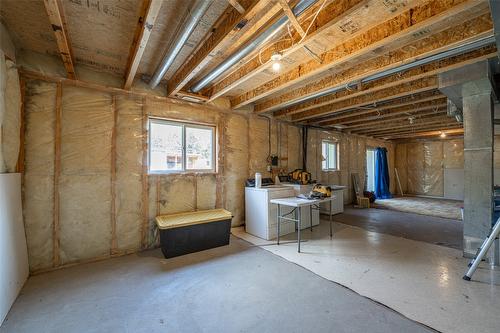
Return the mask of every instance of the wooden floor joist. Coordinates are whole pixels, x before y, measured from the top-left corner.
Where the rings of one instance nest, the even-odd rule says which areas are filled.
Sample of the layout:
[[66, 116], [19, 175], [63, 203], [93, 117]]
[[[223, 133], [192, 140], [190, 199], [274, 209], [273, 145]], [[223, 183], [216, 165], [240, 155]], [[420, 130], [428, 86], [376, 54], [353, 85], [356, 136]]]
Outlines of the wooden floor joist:
[[[275, 50], [283, 50], [283, 56], [285, 57], [294, 53], [306, 46], [313, 44], [321, 35], [326, 34], [335, 27], [340, 27], [344, 24], [343, 20], [348, 16], [357, 13], [363, 9], [368, 1], [364, 0], [336, 0], [326, 5], [324, 9], [319, 13], [315, 23], [311, 27], [308, 32], [306, 37], [299, 43], [303, 37], [298, 33], [294, 34], [290, 39], [284, 39], [274, 45], [274, 48], [268, 48], [262, 51], [260, 56], [255, 56], [248, 61], [242, 66], [211, 86], [202, 91], [202, 93], [209, 96], [211, 101], [227, 93], [241, 84], [246, 82], [258, 74], [270, 68], [273, 62], [269, 61], [272, 54]], [[345, 35], [349, 34], [347, 31], [337, 30], [338, 35]], [[361, 23], [363, 24], [369, 24], [373, 18], [368, 18]], [[411, 0], [411, 2], [422, 1], [420, 0]], [[306, 21], [304, 26], [310, 23]], [[267, 60], [262, 63], [262, 59]]]
[[423, 131], [407, 134], [395, 134], [388, 137], [388, 138], [393, 140], [396, 139], [416, 138], [421, 137], [431, 137], [438, 136], [442, 133], [444, 133], [448, 136], [459, 135], [463, 135], [464, 131], [463, 128], [458, 128], [454, 129], [447, 129], [441, 130], [427, 131]]
[[424, 103], [429, 103], [433, 104], [442, 101], [446, 102], [446, 97], [435, 89], [434, 91], [427, 91], [421, 94], [413, 94], [410, 98], [404, 97], [402, 99], [386, 103], [377, 107], [364, 107], [345, 112], [307, 121], [307, 124], [313, 124], [319, 126], [327, 126], [344, 124], [350, 121], [348, 120], [360, 119], [373, 114], [383, 114], [387, 112], [391, 112], [397, 109], [403, 109], [406, 107], [418, 107], [428, 105]]
[[71, 79], [75, 79], [76, 77], [73, 61], [73, 55], [71, 46], [66, 26], [63, 10], [59, 0], [44, 0], [45, 8], [50, 22], [55, 35], [56, 40], [60, 55], [67, 73], [67, 77]]
[[162, 4], [162, 0], [143, 0], [141, 10], [133, 40], [130, 49], [127, 64], [127, 69], [125, 75], [125, 80], [124, 89], [129, 89], [132, 85], [135, 76], [153, 28], [158, 14]]
[[368, 95], [363, 95], [343, 101], [298, 113], [291, 116], [291, 121], [297, 121], [315, 118], [354, 108], [370, 105], [375, 105], [380, 102], [407, 96], [421, 92], [438, 89], [438, 84], [436, 75], [431, 77], [425, 78], [406, 83], [402, 85], [380, 90]]
[[[309, 61], [301, 64], [293, 69], [266, 83], [231, 100], [232, 107], [237, 108], [294, 86], [348, 61], [364, 56], [360, 61], [366, 61], [376, 53], [380, 54], [385, 47], [388, 51], [428, 38], [429, 34], [437, 34], [442, 30], [450, 27], [449, 17], [479, 7], [479, 13], [484, 15], [488, 14], [489, 19], [485, 24], [474, 21], [467, 25], [463, 22], [456, 28], [461, 29], [461, 33], [451, 32], [444, 36], [439, 35], [433, 43], [426, 42], [421, 45], [425, 49], [407, 50], [398, 56], [407, 58], [412, 55], [416, 56], [430, 50], [435, 49], [437, 45], [450, 44], [481, 32], [482, 26], [486, 24], [486, 29], [491, 31], [492, 25], [487, 6], [483, 3], [474, 0], [452, 1], [445, 1], [435, 0], [410, 9], [398, 16], [371, 29], [365, 33], [325, 52], [321, 56], [323, 63], [319, 64], [315, 61]], [[296, 90], [285, 94], [282, 98], [273, 99], [258, 107], [257, 111], [271, 110], [279, 107], [279, 103], [297, 98]], [[401, 62], [394, 54], [394, 63]], [[417, 33], [423, 31], [426, 33]]]
[[404, 133], [409, 133], [417, 131], [432, 130], [444, 130], [463, 127], [463, 125], [458, 123], [452, 119], [447, 123], [439, 122], [441, 123], [421, 124], [419, 125], [415, 124], [411, 126], [401, 127], [401, 128], [385, 130], [385, 131], [375, 132], [364, 134], [360, 134], [363, 135], [377, 137], [386, 137], [389, 135]]
[[378, 134], [371, 135], [371, 137], [388, 140], [391, 138], [398, 136], [403, 136], [407, 135], [411, 137], [412, 135], [416, 135], [418, 133], [433, 131], [437, 131], [439, 133], [456, 130], [463, 130], [463, 126], [459, 125], [441, 125], [425, 126], [420, 128], [416, 127], [395, 131]]
[[[384, 89], [422, 78], [431, 76], [483, 60], [492, 58], [496, 56], [496, 47], [492, 45], [484, 48], [456, 56], [437, 61], [394, 74], [362, 85], [356, 89], [345, 89], [329, 95], [311, 100], [285, 109], [274, 112], [275, 117], [282, 117], [333, 103], [350, 98]], [[351, 82], [352, 77], [350, 73], [357, 70], [356, 67], [335, 75], [335, 80], [340, 81], [340, 86], [344, 86]], [[370, 73], [377, 73], [375, 70]], [[349, 79], [345, 80], [346, 75]], [[354, 78], [360, 79], [360, 76]]]
[[419, 127], [419, 126], [439, 124], [445, 124], [456, 123], [456, 119], [446, 116], [446, 110], [441, 110], [437, 113], [433, 111], [429, 114], [422, 115], [414, 117], [414, 122], [412, 123], [407, 119], [398, 119], [394, 121], [388, 121], [382, 125], [378, 125], [368, 126], [361, 128], [348, 129], [349, 132], [357, 134], [370, 135], [374, 133], [381, 132], [391, 131], [403, 128]]
[[443, 104], [438, 107], [435, 106], [415, 109], [404, 111], [397, 112], [396, 114], [389, 114], [385, 116], [375, 116], [362, 122], [351, 124], [344, 125], [346, 130], [351, 131], [356, 131], [364, 129], [374, 128], [383, 125], [392, 123], [393, 121], [408, 120], [411, 118], [416, 120], [421, 118], [427, 116], [446, 113], [446, 104]]
[[377, 121], [381, 121], [388, 118], [391, 118], [405, 114], [412, 114], [446, 107], [446, 99], [437, 99], [439, 100], [420, 103], [411, 104], [394, 108], [386, 109], [382, 111], [377, 111], [362, 115], [352, 116], [348, 118], [333, 120], [324, 123], [323, 126], [335, 126], [342, 125], [349, 128], [363, 125], [367, 122]]

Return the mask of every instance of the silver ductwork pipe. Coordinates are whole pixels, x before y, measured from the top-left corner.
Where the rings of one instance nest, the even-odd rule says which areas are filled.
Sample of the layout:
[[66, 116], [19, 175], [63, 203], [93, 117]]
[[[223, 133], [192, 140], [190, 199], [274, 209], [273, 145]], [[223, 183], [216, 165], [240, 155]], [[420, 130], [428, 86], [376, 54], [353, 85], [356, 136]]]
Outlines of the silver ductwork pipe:
[[189, 15], [186, 16], [175, 37], [157, 68], [149, 83], [150, 88], [153, 89], [157, 86], [165, 75], [186, 42], [198, 24], [200, 20], [214, 0], [195, 0], [193, 6], [189, 11]]
[[[267, 42], [278, 33], [281, 28], [284, 27], [288, 20], [288, 16], [284, 15], [274, 23], [270, 27], [263, 31], [253, 39], [246, 44], [242, 45], [239, 49], [229, 56], [221, 63], [191, 87], [191, 92], [197, 93], [235, 64], [253, 51]], [[295, 16], [299, 16], [301, 14], [318, 0], [301, 0], [296, 4], [292, 10]]]
[[359, 81], [343, 85], [333, 87], [283, 104], [278, 107], [274, 108], [268, 111], [273, 111], [281, 109], [305, 102], [313, 99], [322, 97], [347, 89], [355, 89], [360, 81], [361, 84], [370, 82], [376, 80], [401, 72], [436, 61], [466, 53], [495, 43], [495, 36], [490, 36], [465, 44], [461, 45], [449, 50], [404, 64], [363, 78]]

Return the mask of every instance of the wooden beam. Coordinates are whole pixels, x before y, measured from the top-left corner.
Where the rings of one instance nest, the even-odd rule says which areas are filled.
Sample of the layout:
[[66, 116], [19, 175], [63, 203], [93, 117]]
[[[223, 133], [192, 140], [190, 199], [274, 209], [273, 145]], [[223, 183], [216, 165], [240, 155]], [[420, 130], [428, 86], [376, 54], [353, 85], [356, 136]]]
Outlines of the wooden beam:
[[182, 65], [174, 74], [168, 83], [168, 95], [171, 96], [178, 92], [202, 69], [210, 62], [214, 55], [223, 50], [224, 45], [228, 43], [250, 19], [254, 16], [269, 3], [265, 0], [239, 0], [239, 4], [245, 8], [245, 13], [239, 13], [236, 9], [232, 8], [226, 13], [226, 17], [214, 28], [204, 42], [190, 58], [187, 62]]
[[116, 229], [117, 231], [116, 214], [116, 176], [117, 154], [116, 150], [117, 138], [117, 126], [118, 114], [116, 106], [116, 96], [112, 94], [112, 105], [113, 123], [111, 135], [111, 154], [110, 187], [111, 205], [110, 209], [111, 231], [111, 235], [110, 254], [112, 255], [117, 252], [117, 236]]
[[145, 250], [148, 246], [149, 228], [149, 187], [148, 164], [148, 140], [147, 136], [148, 116], [145, 109], [146, 109], [147, 98], [143, 97], [141, 100], [142, 130], [142, 175], [141, 179], [142, 185], [142, 197], [141, 201], [142, 215], [141, 238], [141, 248]]
[[[318, 16], [315, 23], [310, 28], [308, 34], [301, 43], [297, 43], [303, 38], [298, 33], [293, 36], [291, 40], [287, 39], [275, 44], [273, 48], [269, 48], [261, 52], [261, 57], [255, 56], [248, 61], [242, 66], [214, 84], [213, 86], [205, 89], [202, 93], [206, 95], [210, 96], [210, 100], [214, 100], [266, 70], [272, 65], [272, 61], [268, 61], [262, 64], [261, 59], [269, 59], [273, 52], [277, 50], [283, 51], [283, 56], [286, 57], [300, 50], [305, 46], [313, 46], [316, 40], [325, 34], [331, 34], [336, 38], [340, 38], [344, 39], [363, 30], [368, 26], [372, 26], [378, 17], [368, 17], [359, 22], [354, 31], [350, 29], [346, 29], [344, 19], [351, 15], [361, 14], [366, 11], [370, 2], [370, 10], [376, 11], [378, 15], [394, 15], [378, 8], [384, 5], [378, 1], [358, 0], [337, 0], [325, 6]], [[421, 0], [410, 0], [412, 3], [417, 2], [421, 2]], [[304, 24], [311, 23], [305, 20]]]
[[446, 102], [446, 96], [442, 95], [439, 91], [430, 91], [411, 96], [411, 98], [405, 98], [391, 103], [387, 103], [378, 107], [363, 108], [355, 109], [351, 111], [331, 115], [323, 118], [307, 121], [307, 124], [312, 124], [320, 126], [324, 126], [337, 125], [347, 123], [355, 117], [356, 120], [372, 113], [383, 114], [394, 109], [398, 109], [408, 107], [418, 107], [427, 102], [431, 103], [435, 103], [440, 100]]
[[395, 126], [392, 128], [386, 128], [378, 130], [364, 131], [356, 132], [355, 134], [365, 135], [370, 136], [383, 136], [389, 133], [394, 133], [404, 131], [411, 131], [416, 129], [429, 128], [443, 128], [462, 127], [463, 125], [456, 122], [452, 117], [448, 120], [441, 116], [442, 117], [428, 118], [430, 119], [425, 121], [417, 124], [407, 124]]
[[66, 24], [62, 7], [59, 0], [44, 0], [45, 8], [51, 24], [52, 29], [54, 32], [60, 55], [67, 73], [67, 77], [75, 80], [76, 76], [73, 63], [73, 55], [71, 47], [69, 40]]
[[283, 9], [284, 12], [295, 29], [300, 35], [303, 39], [306, 35], [306, 33], [303, 29], [293, 12], [289, 5], [287, 0], [278, 0], [278, 1]]
[[[373, 57], [375, 53], [380, 53], [385, 46], [391, 49], [424, 39], [431, 33], [435, 33], [450, 27], [449, 18], [477, 6], [481, 8], [481, 13], [487, 17], [487, 29], [491, 31], [492, 25], [487, 6], [483, 3], [473, 0], [446, 1], [440, 0], [434, 0], [416, 7], [409, 9], [400, 15], [373, 28], [363, 34], [325, 52], [320, 56], [324, 61], [321, 65], [314, 61], [310, 61], [300, 64], [291, 70], [270, 81], [232, 99], [231, 103], [233, 108], [237, 108], [271, 95], [315, 77], [339, 65], [356, 58], [365, 57], [360, 60], [365, 61]], [[478, 22], [472, 22], [467, 25], [460, 19], [460, 32], [449, 31], [445, 39], [447, 45], [483, 31], [482, 25], [477, 26]], [[421, 55], [432, 50], [438, 45], [443, 46], [443, 37], [441, 33], [431, 45], [427, 42], [412, 50], [406, 50], [398, 55], [407, 58], [412, 55]], [[297, 94], [287, 91], [285, 100], [289, 101], [298, 98]], [[395, 55], [392, 55], [392, 63], [401, 62]], [[266, 102], [269, 110], [271, 102]], [[273, 105], [273, 110], [279, 105]], [[265, 111], [259, 107], [258, 111]], [[274, 103], [280, 103], [273, 99]], [[384, 59], [386, 64], [388, 59]]]
[[443, 132], [447, 134], [448, 135], [459, 135], [464, 133], [464, 129], [462, 128], [457, 128], [455, 129], [445, 129], [441, 131], [439, 130], [429, 131], [419, 132], [411, 134], [396, 134], [389, 136], [389, 139], [394, 140], [392, 139], [397, 139], [423, 137], [427, 137], [438, 136]]
[[438, 106], [425, 107], [408, 110], [398, 110], [393, 114], [389, 114], [378, 116], [374, 116], [367, 118], [364, 122], [346, 125], [344, 125], [346, 130], [350, 131], [354, 131], [362, 129], [371, 128], [375, 126], [384, 125], [390, 123], [394, 121], [407, 120], [410, 118], [414, 118], [416, 120], [426, 116], [446, 113], [447, 104], [442, 104]]
[[424, 78], [393, 87], [380, 90], [371, 94], [363, 95], [329, 105], [323, 106], [318, 108], [305, 111], [291, 116], [291, 121], [297, 121], [319, 117], [338, 112], [360, 107], [372, 105], [376, 106], [377, 103], [394, 99], [426, 91], [434, 90], [438, 88], [437, 76], [431, 76], [433, 77]]
[[246, 11], [245, 10], [237, 0], [228, 0], [228, 1], [232, 7], [234, 7], [238, 12], [238, 13], [242, 14]]
[[338, 119], [334, 119], [318, 123], [322, 126], [334, 126], [343, 125], [349, 127], [368, 121], [376, 120], [403, 114], [424, 111], [446, 106], [446, 98], [438, 97], [440, 98], [426, 102], [410, 103], [404, 103], [405, 105], [398, 107], [391, 106], [388, 108], [375, 108], [371, 110], [362, 110], [360, 115], [356, 113], [351, 114], [349, 118]]
[[[371, 93], [418, 79], [431, 76], [483, 60], [491, 58], [495, 56], [495, 46], [493, 45], [464, 54], [444, 59], [420, 66], [369, 82], [362, 85], [358, 85], [358, 89], [342, 89], [335, 93], [326, 96], [313, 99], [282, 110], [274, 112], [274, 116], [280, 117], [289, 115], [326, 105], [364, 94]], [[354, 78], [360, 80], [366, 75], [351, 77], [352, 71], [357, 71], [357, 67], [355, 66], [345, 71], [340, 73], [335, 76], [339, 83], [333, 86], [341, 88], [350, 83], [355, 82]], [[370, 75], [378, 73], [376, 70], [370, 72]], [[258, 104], [256, 110], [260, 109]]]
[[127, 64], [127, 69], [125, 75], [125, 80], [124, 89], [130, 89], [136, 74], [146, 46], [150, 36], [160, 9], [162, 4], [162, 0], [143, 0], [141, 10], [137, 24], [133, 40], [130, 49]]
[[380, 124], [365, 124], [365, 127], [355, 128], [347, 128], [346, 131], [353, 133], [364, 133], [362, 134], [377, 132], [391, 131], [400, 128], [413, 127], [430, 124], [434, 124], [437, 122], [441, 123], [456, 122], [455, 118], [448, 117], [446, 114], [446, 110], [441, 109], [439, 112], [431, 111], [417, 116], [413, 116], [414, 122], [410, 124], [409, 117], [394, 119], [396, 120], [388, 120], [384, 123]]
[[60, 209], [59, 186], [59, 181], [61, 170], [61, 145], [62, 111], [62, 83], [57, 83], [55, 111], [54, 148], [54, 166], [53, 189], [53, 223], [52, 227], [53, 255], [53, 267], [56, 267], [60, 265], [60, 252], [59, 254], [60, 242], [59, 236], [60, 232]]
[[19, 149], [18, 158], [16, 166], [16, 172], [21, 173], [24, 178], [25, 160], [25, 135], [26, 121], [25, 116], [26, 94], [26, 82], [24, 78], [20, 77], [20, 87], [21, 101], [19, 113], [20, 124], [19, 137]]
[[411, 136], [415, 134], [420, 132], [431, 131], [439, 131], [439, 132], [457, 129], [463, 129], [462, 125], [457, 123], [452, 125], [442, 125], [444, 124], [431, 125], [418, 128], [416, 127], [398, 130], [390, 131], [389, 132], [370, 135], [371, 137], [378, 138], [385, 138], [383, 139], [389, 138], [393, 136], [400, 135], [406, 135]]

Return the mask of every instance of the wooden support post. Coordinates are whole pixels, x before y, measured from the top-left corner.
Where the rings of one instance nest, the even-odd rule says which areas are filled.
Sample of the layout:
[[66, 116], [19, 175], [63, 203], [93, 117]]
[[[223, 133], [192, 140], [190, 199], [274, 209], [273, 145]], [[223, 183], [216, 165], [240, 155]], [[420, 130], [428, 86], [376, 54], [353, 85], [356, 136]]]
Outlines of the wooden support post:
[[55, 113], [55, 125], [54, 148], [54, 167], [53, 190], [53, 227], [52, 231], [53, 245], [53, 266], [56, 267], [60, 265], [60, 257], [59, 250], [60, 246], [59, 233], [60, 229], [59, 210], [60, 205], [59, 190], [59, 180], [61, 169], [61, 133], [62, 111], [62, 83], [57, 83]]
[[142, 100], [142, 150], [143, 154], [142, 159], [142, 216], [143, 214], [141, 233], [141, 245], [143, 249], [147, 248], [148, 231], [149, 219], [149, 182], [148, 171], [147, 158], [148, 154], [147, 127], [148, 119], [145, 110], [147, 98], [146, 100], [145, 96]]
[[112, 104], [113, 120], [113, 124], [111, 136], [111, 248], [110, 255], [116, 254], [117, 248], [116, 221], [116, 161], [117, 157], [116, 150], [116, 130], [118, 114], [116, 108], [116, 96], [112, 94]]
[[16, 166], [16, 172], [19, 173], [24, 174], [24, 169], [25, 147], [25, 99], [26, 83], [25, 79], [21, 77], [20, 80], [20, 92], [21, 96], [20, 115], [20, 138], [19, 147], [18, 160]]

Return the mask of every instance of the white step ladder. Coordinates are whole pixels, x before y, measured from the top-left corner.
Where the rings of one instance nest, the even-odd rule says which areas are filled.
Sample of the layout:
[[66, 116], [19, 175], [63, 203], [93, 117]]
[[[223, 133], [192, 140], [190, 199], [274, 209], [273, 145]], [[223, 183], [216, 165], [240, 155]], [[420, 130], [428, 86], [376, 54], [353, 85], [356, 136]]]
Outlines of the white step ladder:
[[476, 255], [469, 264], [469, 269], [463, 277], [463, 280], [470, 281], [472, 276], [476, 270], [482, 260], [490, 248], [494, 241], [500, 234], [500, 217], [492, 228], [490, 233], [476, 253]]

